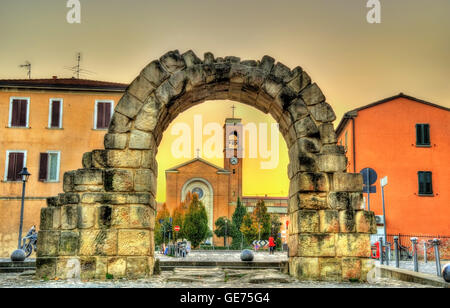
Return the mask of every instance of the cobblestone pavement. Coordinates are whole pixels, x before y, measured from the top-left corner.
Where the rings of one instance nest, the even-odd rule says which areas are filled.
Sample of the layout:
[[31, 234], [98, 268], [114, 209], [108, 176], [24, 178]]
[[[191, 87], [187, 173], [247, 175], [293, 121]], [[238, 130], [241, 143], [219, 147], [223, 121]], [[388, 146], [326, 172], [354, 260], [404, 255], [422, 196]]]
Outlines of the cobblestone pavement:
[[[152, 277], [147, 279], [131, 280], [84, 281], [50, 281], [38, 280], [31, 276], [32, 272], [20, 274], [0, 274], [0, 288], [420, 288], [427, 287], [422, 285], [387, 279], [376, 279], [371, 283], [345, 283], [323, 282], [302, 282], [292, 278], [285, 274], [263, 271], [252, 271], [250, 275], [243, 275], [234, 271], [225, 272], [217, 269], [214, 270], [208, 269], [209, 277], [196, 273], [189, 269], [190, 273], [185, 273], [178, 271], [163, 272], [161, 275]], [[192, 277], [194, 279], [177, 279], [184, 276], [186, 278]]]
[[[436, 264], [434, 260], [432, 261], [428, 261], [427, 263], [423, 262], [419, 262], [419, 272], [425, 273], [428, 274], [435, 275], [437, 274], [436, 269]], [[413, 261], [400, 261], [400, 267], [401, 269], [405, 269], [413, 271], [414, 270], [414, 266]], [[450, 263], [450, 261], [441, 261], [441, 268], [443, 268], [446, 264]], [[389, 264], [389, 266], [395, 267], [395, 260], [391, 260]], [[379, 263], [379, 261], [376, 261], [377, 266]]]
[[[160, 253], [156, 253], [156, 258], [158, 258], [162, 261], [220, 261], [240, 261], [240, 251], [222, 251], [192, 251], [184, 258], [177, 258], [165, 256]], [[287, 252], [276, 252], [272, 255], [267, 252], [263, 251], [261, 252], [254, 252], [254, 261], [267, 261], [265, 262], [274, 261], [288, 261]]]

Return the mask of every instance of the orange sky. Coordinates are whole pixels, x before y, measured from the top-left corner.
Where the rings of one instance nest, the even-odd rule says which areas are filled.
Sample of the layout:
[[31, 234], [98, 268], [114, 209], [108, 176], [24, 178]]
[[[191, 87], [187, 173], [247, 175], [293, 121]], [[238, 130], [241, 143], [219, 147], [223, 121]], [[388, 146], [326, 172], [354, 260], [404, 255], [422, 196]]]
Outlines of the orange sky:
[[[173, 49], [179, 49], [181, 53], [192, 48], [199, 56], [210, 50], [217, 56], [235, 55], [245, 59], [259, 59], [266, 54], [291, 67], [302, 66], [320, 86], [335, 110], [339, 120], [345, 111], [402, 92], [450, 108], [450, 0], [410, 0], [382, 1], [382, 24], [370, 24], [366, 22], [366, 0], [291, 0], [173, 0], [169, 1], [131, 0], [82, 0], [82, 21], [80, 25], [66, 23], [66, 0], [2, 0], [0, 14], [0, 36], [2, 40], [0, 51], [0, 78], [25, 78], [25, 71], [17, 66], [27, 60], [32, 62], [32, 78], [46, 78], [50, 76], [70, 77], [71, 73], [63, 67], [75, 65], [75, 54], [80, 50], [83, 54], [83, 67], [96, 73], [82, 76], [86, 78], [122, 82], [130, 82], [148, 62]], [[273, 195], [286, 194], [288, 187], [285, 167], [281, 167], [272, 173], [260, 170], [250, 161], [245, 161], [244, 194], [268, 193]], [[182, 114], [176, 121], [192, 121], [193, 114], [203, 114], [204, 121], [223, 121], [214, 110], [225, 116], [232, 103], [215, 103], [218, 109], [211, 109], [210, 104], [203, 104]], [[170, 133], [166, 132], [158, 158], [160, 165], [158, 200], [164, 200], [164, 168], [175, 165], [179, 161], [167, 159], [163, 161], [161, 153], [169, 153], [171, 141]], [[247, 122], [271, 121], [271, 117], [262, 115], [246, 106], [238, 105]], [[286, 159], [285, 144], [280, 144], [280, 159]], [[212, 161], [220, 165], [222, 161]]]

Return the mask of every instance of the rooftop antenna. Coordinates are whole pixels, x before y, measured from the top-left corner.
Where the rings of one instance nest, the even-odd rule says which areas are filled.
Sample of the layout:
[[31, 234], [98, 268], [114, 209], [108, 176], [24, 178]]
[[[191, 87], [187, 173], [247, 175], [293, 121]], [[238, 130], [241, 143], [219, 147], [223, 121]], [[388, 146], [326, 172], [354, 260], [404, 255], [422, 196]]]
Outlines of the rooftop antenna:
[[28, 79], [31, 79], [31, 63], [28, 61], [26, 61], [25, 64], [19, 65], [20, 68], [25, 68], [27, 69], [27, 73]]
[[64, 67], [67, 69], [73, 72], [73, 78], [80, 79], [80, 75], [87, 75], [94, 74], [96, 73], [88, 70], [86, 70], [81, 68], [81, 64], [82, 56], [81, 52], [78, 52], [76, 56], [77, 65], [70, 67]]

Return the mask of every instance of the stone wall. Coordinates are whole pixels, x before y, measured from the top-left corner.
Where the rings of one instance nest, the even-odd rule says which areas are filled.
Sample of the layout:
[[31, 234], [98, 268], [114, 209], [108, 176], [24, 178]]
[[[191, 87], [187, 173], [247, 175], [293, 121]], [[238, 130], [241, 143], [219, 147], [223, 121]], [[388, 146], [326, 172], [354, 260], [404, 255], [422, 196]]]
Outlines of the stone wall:
[[216, 58], [210, 53], [206, 53], [202, 61], [191, 51], [181, 54], [177, 51], [171, 51], [147, 65], [129, 87], [116, 107], [105, 141], [105, 149], [86, 153], [83, 158], [83, 169], [66, 173], [64, 179], [64, 193], [48, 201], [48, 207], [42, 210], [38, 261], [38, 276], [69, 278], [73, 273], [73, 264], [81, 264], [81, 276], [101, 278], [108, 273], [118, 277], [134, 277], [151, 275], [153, 268], [153, 235], [157, 166], [155, 156], [164, 131], [177, 115], [193, 106], [208, 100], [230, 99], [250, 105], [266, 113], [270, 113], [278, 123], [288, 146], [290, 161], [287, 173], [290, 179], [289, 224], [290, 273], [298, 278], [320, 280], [364, 279], [370, 267], [370, 233], [376, 233], [374, 213], [361, 210], [362, 196], [362, 175], [345, 173], [347, 162], [342, 147], [337, 146], [333, 123], [336, 116], [319, 88], [302, 68], [296, 66], [293, 70], [265, 55], [260, 61], [245, 60], [235, 57]]

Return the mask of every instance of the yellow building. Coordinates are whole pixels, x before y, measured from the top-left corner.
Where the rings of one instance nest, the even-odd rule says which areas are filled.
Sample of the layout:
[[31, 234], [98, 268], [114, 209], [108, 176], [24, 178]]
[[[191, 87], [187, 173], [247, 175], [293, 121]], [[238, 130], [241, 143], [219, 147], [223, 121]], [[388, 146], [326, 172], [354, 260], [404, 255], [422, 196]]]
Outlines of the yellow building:
[[64, 171], [79, 169], [83, 153], [98, 148], [103, 148], [103, 139], [115, 106], [128, 85], [116, 83], [76, 79], [59, 79], [55, 76], [51, 79], [15, 80], [0, 80], [0, 233], [0, 257], [9, 257], [12, 251], [17, 248], [22, 188], [22, 183], [18, 173], [26, 166], [32, 175], [27, 183], [23, 229], [24, 235], [33, 224], [39, 228], [40, 210], [46, 203], [46, 198], [61, 192]]

